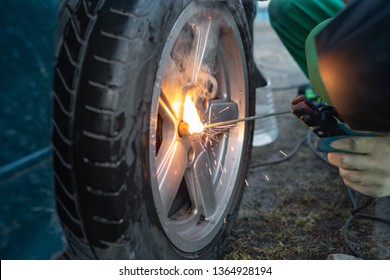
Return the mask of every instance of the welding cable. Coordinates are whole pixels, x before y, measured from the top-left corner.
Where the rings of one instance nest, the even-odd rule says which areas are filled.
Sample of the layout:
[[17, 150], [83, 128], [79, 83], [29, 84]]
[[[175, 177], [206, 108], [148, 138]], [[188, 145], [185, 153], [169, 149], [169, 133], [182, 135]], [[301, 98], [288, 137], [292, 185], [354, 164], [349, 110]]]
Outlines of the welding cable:
[[265, 166], [269, 165], [276, 164], [286, 161], [290, 159], [297, 153], [300, 148], [304, 143], [306, 139], [306, 136], [299, 140], [290, 153], [285, 157], [279, 159], [263, 162], [258, 163], [250, 166], [250, 169], [259, 168], [257, 167]]
[[[375, 199], [356, 192], [350, 188], [347, 188], [348, 196], [353, 208], [351, 211], [351, 214], [346, 221], [343, 227], [343, 233], [344, 241], [347, 247], [352, 254], [357, 257], [361, 259], [369, 259], [369, 257], [362, 254], [355, 248], [353, 242], [349, 238], [349, 234], [350, 230], [349, 229], [353, 221], [358, 220], [367, 220], [382, 223], [390, 226], [390, 220], [379, 217], [373, 215], [369, 215], [362, 212], [374, 203]], [[360, 206], [357, 201], [356, 195], [360, 195], [368, 199]], [[390, 255], [384, 258], [385, 259], [390, 259]]]
[[[343, 227], [343, 231], [344, 241], [349, 251], [355, 256], [361, 259], [370, 259], [369, 257], [362, 254], [356, 249], [354, 248], [354, 244], [349, 238], [349, 232], [350, 232], [349, 228], [354, 220], [368, 220], [376, 222], [379, 222], [387, 225], [390, 226], [390, 221], [379, 217], [360, 213], [355, 213], [357, 214], [350, 215], [345, 223]], [[390, 255], [383, 258], [386, 259], [390, 259]]]
[[319, 152], [316, 148], [313, 143], [313, 139], [315, 135], [313, 131], [310, 129], [309, 129], [306, 135], [307, 144], [314, 154], [318, 156], [318, 158], [329, 166], [333, 168], [337, 169], [339, 168], [335, 165], [334, 165], [327, 160], [326, 153]]
[[330, 166], [334, 168], [336, 168], [336, 166], [328, 162], [324, 154], [317, 151], [313, 144], [312, 140], [314, 135], [315, 135], [312, 130], [308, 129], [308, 130], [305, 136], [299, 140], [293, 149], [288, 155], [287, 157], [265, 162], [263, 162], [250, 166], [251, 169], [254, 168], [280, 163], [288, 160], [292, 158], [298, 151], [300, 147], [304, 144], [305, 140], [310, 148], [319, 158]]

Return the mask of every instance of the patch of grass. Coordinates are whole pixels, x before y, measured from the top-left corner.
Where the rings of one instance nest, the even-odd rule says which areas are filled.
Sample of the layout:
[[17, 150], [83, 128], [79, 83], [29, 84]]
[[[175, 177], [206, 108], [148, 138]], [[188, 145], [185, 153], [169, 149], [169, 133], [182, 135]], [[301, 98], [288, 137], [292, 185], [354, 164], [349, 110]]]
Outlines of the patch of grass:
[[[341, 229], [345, 219], [349, 214], [349, 210], [344, 207], [346, 203], [340, 203], [335, 206], [333, 200], [329, 200], [329, 196], [334, 196], [328, 189], [323, 189], [306, 193], [302, 195], [294, 191], [289, 191], [287, 187], [277, 191], [277, 204], [271, 209], [261, 208], [249, 210], [243, 210], [246, 215], [240, 215], [233, 230], [233, 235], [222, 259], [225, 259], [326, 259], [330, 253], [349, 253], [343, 241]], [[256, 211], [251, 216], [249, 211]], [[339, 198], [343, 196], [339, 194]]]
[[316, 211], [311, 211], [305, 216], [298, 216], [295, 221], [296, 226], [307, 232], [313, 229], [313, 227], [317, 226], [317, 224], [319, 221], [320, 214]]

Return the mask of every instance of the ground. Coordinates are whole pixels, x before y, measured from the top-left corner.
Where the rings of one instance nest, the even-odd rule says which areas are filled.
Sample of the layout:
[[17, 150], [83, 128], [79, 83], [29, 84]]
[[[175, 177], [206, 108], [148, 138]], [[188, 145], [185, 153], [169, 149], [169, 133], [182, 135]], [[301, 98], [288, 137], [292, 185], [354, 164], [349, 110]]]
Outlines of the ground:
[[[305, 141], [294, 157], [281, 163], [262, 166], [257, 166], [266, 162], [285, 157], [284, 153], [288, 155], [298, 143], [306, 137], [307, 129], [294, 115], [278, 116], [279, 135], [275, 143], [253, 149], [251, 164], [247, 180], [249, 184], [245, 192], [238, 216], [222, 258], [227, 259], [326, 259], [329, 254], [339, 253], [350, 254], [343, 237], [343, 226], [351, 212], [351, 205], [348, 198], [347, 190], [338, 174], [338, 170], [330, 166], [319, 158], [309, 147]], [[272, 82], [276, 111], [282, 111], [290, 108], [290, 101], [297, 93], [297, 87], [302, 84], [307, 83], [307, 79], [290, 56], [269, 25], [264, 23], [258, 23], [255, 27], [254, 53], [255, 61], [260, 69]], [[364, 253], [371, 253], [373, 247], [370, 241], [371, 224], [364, 228], [358, 224], [354, 237], [358, 247]], [[364, 240], [356, 237], [365, 236]]]

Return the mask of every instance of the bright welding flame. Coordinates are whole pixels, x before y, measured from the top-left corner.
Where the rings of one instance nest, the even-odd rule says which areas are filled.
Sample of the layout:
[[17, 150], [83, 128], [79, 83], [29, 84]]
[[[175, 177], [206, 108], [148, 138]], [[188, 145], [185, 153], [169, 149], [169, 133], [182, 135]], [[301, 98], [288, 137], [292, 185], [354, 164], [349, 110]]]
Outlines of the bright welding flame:
[[187, 95], [185, 99], [184, 106], [183, 121], [184, 121], [189, 125], [188, 129], [189, 133], [193, 134], [194, 133], [198, 133], [202, 132], [204, 127], [201, 121], [196, 108], [189, 95]]

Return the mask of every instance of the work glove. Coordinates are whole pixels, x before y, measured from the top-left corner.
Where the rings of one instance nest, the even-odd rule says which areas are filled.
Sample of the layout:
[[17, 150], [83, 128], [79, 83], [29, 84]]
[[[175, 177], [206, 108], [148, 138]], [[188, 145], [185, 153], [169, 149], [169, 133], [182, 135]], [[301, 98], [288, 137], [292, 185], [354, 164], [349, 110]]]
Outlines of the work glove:
[[339, 168], [339, 172], [346, 185], [359, 192], [369, 196], [378, 197], [390, 196], [390, 133], [389, 135], [374, 137], [350, 137], [337, 140], [331, 143], [331, 147], [337, 149], [347, 152], [328, 153], [328, 158], [329, 162], [335, 165]]

